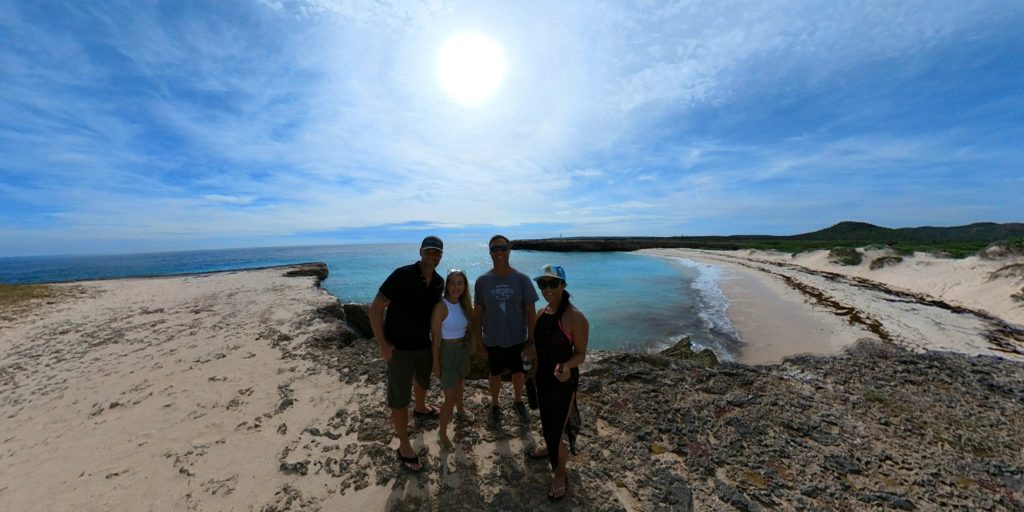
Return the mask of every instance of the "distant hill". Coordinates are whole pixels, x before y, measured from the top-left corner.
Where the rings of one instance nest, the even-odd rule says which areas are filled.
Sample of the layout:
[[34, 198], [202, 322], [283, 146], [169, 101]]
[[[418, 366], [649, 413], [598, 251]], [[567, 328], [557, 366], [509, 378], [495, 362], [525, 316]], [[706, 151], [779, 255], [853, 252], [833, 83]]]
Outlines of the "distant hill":
[[861, 222], [844, 221], [825, 229], [813, 232], [782, 238], [796, 240], [807, 240], [879, 243], [908, 242], [929, 244], [963, 242], [991, 242], [1009, 238], [1024, 237], [1024, 223], [1012, 223], [1000, 224], [988, 222], [976, 223], [962, 226], [946, 227], [887, 228]]
[[861, 222], [845, 221], [819, 231], [789, 236], [755, 235], [651, 237], [583, 237], [513, 240], [512, 247], [518, 249], [564, 252], [617, 251], [630, 251], [647, 248], [692, 248], [730, 250], [745, 248], [766, 249], [794, 252], [839, 246], [853, 247], [879, 244], [896, 246], [905, 251], [919, 250], [941, 253], [955, 257], [962, 257], [973, 254], [992, 242], [1010, 239], [1024, 239], [1024, 223], [1007, 223], [1001, 224], [986, 222], [950, 227], [888, 228]]

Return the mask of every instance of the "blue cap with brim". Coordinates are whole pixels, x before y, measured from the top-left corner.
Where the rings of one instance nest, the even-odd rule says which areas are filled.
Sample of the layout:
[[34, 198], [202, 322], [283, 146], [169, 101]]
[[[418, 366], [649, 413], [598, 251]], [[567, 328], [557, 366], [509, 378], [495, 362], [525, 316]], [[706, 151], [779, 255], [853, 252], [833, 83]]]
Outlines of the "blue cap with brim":
[[536, 282], [546, 278], [555, 278], [566, 282], [566, 274], [562, 266], [551, 264], [546, 264], [541, 269], [541, 274], [533, 278]]

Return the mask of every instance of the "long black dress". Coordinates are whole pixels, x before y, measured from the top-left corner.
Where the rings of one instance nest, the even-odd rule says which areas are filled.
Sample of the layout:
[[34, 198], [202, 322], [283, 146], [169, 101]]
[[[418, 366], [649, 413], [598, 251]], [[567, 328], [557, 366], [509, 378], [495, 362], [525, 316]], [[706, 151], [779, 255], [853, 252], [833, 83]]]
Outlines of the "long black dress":
[[574, 400], [579, 380], [579, 368], [571, 368], [571, 377], [566, 381], [561, 383], [554, 375], [555, 366], [570, 359], [576, 353], [573, 346], [559, 325], [559, 315], [546, 311], [538, 318], [535, 330], [537, 357], [537, 367], [536, 382], [540, 414], [544, 436], [552, 469], [558, 466], [559, 445], [563, 432], [568, 438], [570, 446], [575, 454], [575, 441], [578, 430], [578, 422], [570, 420], [572, 415], [578, 416]]

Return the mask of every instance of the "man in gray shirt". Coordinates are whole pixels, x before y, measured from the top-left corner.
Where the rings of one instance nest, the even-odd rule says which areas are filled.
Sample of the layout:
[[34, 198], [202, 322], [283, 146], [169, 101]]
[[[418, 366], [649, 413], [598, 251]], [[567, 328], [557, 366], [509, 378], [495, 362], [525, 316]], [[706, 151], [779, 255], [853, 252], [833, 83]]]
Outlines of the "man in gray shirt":
[[475, 281], [475, 295], [476, 302], [474, 313], [476, 323], [480, 328], [481, 352], [488, 358], [490, 370], [489, 387], [491, 398], [491, 407], [488, 417], [488, 424], [498, 425], [501, 416], [498, 401], [501, 389], [501, 375], [507, 368], [512, 374], [514, 400], [513, 407], [524, 423], [529, 423], [530, 417], [522, 398], [525, 376], [522, 364], [522, 353], [527, 341], [533, 341], [533, 327], [536, 320], [535, 303], [539, 297], [529, 277], [510, 266], [509, 259], [511, 249], [509, 240], [504, 235], [494, 235], [489, 242], [489, 251], [494, 267]]

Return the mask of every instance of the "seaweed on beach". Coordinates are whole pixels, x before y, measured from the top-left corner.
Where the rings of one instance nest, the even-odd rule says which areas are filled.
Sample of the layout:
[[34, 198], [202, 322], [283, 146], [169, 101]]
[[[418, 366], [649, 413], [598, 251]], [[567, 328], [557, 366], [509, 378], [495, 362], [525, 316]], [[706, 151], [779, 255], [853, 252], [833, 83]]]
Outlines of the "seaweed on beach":
[[76, 287], [45, 285], [20, 285], [0, 284], [0, 320], [13, 320], [23, 313], [44, 304], [51, 304], [68, 297], [81, 295], [81, 290]]
[[6, 307], [20, 304], [29, 301], [43, 299], [51, 297], [55, 295], [53, 287], [46, 285], [16, 285], [0, 284], [0, 307]]

